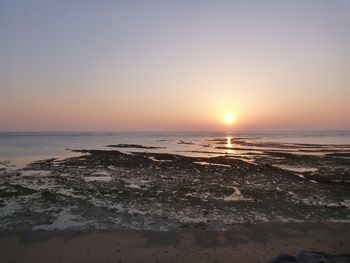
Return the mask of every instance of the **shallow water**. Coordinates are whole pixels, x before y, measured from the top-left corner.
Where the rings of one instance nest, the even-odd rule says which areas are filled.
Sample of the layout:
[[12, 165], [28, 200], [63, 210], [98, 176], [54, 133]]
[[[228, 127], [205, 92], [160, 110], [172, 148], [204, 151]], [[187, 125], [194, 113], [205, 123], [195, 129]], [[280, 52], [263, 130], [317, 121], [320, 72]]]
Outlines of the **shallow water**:
[[[302, 144], [324, 144], [328, 145], [337, 144], [341, 146], [347, 146], [347, 151], [350, 147], [350, 131], [331, 131], [327, 132], [321, 131], [317, 132], [0, 132], [0, 161], [6, 160], [10, 160], [12, 164], [19, 166], [23, 166], [28, 163], [37, 160], [48, 158], [64, 158], [73, 156], [77, 156], [77, 154], [67, 149], [98, 149], [111, 150], [105, 145], [118, 144], [137, 144], [156, 147], [167, 147], [163, 149], [143, 149], [129, 148], [117, 149], [125, 152], [129, 151], [150, 152], [179, 153], [188, 156], [214, 156], [222, 154], [243, 155], [250, 151], [265, 149], [278, 150], [278, 148], [268, 145], [258, 144], [249, 146], [248, 152], [245, 147], [236, 142], [237, 139], [243, 138], [254, 141], [264, 143], [275, 142], [279, 144], [286, 143], [293, 147], [295, 143]], [[298, 145], [292, 151], [311, 150], [304, 154], [319, 153], [320, 149], [316, 146], [311, 149]], [[210, 141], [216, 138], [224, 139], [218, 144], [214, 141]], [[212, 148], [220, 146], [227, 149]]]

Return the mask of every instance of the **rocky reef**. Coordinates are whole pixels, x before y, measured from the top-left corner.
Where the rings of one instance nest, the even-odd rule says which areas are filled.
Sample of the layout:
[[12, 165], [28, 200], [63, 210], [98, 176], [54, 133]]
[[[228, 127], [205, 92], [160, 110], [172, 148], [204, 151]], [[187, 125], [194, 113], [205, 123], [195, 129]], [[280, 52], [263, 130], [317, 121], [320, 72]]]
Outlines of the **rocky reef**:
[[[64, 159], [50, 159], [37, 161], [29, 164], [23, 169], [9, 169], [9, 163], [3, 162], [0, 173], [0, 229], [51, 229], [80, 228], [166, 230], [193, 227], [218, 230], [230, 229], [231, 225], [239, 223], [276, 222], [350, 222], [350, 159], [342, 154], [345, 148], [324, 147], [320, 144], [316, 150], [324, 154], [304, 154], [299, 151], [301, 145], [291, 145], [254, 142], [242, 139], [235, 142], [238, 148], [248, 147], [249, 151], [241, 155], [223, 154], [211, 157], [199, 157], [168, 153], [146, 152], [123, 152], [115, 150], [74, 150], [82, 156]], [[227, 139], [207, 140], [202, 146], [212, 152], [218, 147], [227, 147]], [[135, 147], [149, 150], [148, 146], [128, 144], [117, 147]], [[303, 144], [303, 150], [312, 148]]]

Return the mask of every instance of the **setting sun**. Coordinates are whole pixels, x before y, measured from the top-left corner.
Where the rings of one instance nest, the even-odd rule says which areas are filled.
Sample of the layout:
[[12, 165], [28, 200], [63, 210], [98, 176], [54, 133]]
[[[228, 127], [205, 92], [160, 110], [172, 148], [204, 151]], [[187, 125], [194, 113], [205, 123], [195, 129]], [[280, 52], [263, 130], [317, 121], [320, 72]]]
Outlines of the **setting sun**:
[[234, 116], [229, 114], [225, 115], [225, 122], [228, 124], [232, 124], [234, 121]]

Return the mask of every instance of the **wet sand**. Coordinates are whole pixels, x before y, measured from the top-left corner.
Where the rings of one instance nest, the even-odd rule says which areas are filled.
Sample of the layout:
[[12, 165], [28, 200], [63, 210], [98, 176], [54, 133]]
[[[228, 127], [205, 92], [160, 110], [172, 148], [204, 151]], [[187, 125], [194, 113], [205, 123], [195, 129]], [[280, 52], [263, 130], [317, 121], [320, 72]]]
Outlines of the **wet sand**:
[[156, 231], [73, 231], [69, 230], [57, 231], [0, 232], [0, 262], [68, 262], [188, 262], [266, 262], [282, 253], [295, 255], [302, 250], [317, 251], [336, 254], [348, 252], [350, 247], [350, 229], [349, 224], [334, 223], [322, 224], [292, 223], [262, 223], [260, 224], [241, 224], [235, 225], [233, 230], [227, 231], [209, 231], [201, 229], [186, 229], [178, 231], [168, 231], [164, 232]]

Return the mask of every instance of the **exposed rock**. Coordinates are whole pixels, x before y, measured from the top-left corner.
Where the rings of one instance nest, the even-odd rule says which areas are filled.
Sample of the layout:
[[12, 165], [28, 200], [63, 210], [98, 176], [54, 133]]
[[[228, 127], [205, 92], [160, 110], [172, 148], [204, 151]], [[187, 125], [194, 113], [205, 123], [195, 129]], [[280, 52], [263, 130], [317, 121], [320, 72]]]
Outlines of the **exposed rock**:
[[135, 148], [142, 149], [164, 149], [167, 147], [161, 147], [147, 146], [136, 144], [118, 144], [116, 145], [106, 145], [107, 147], [120, 148], [133, 148], [137, 149]]
[[286, 263], [290, 262], [303, 263], [350, 263], [350, 255], [348, 254], [339, 254], [337, 255], [324, 253], [322, 252], [318, 252], [302, 251], [298, 253], [297, 257], [291, 256], [287, 254], [282, 254], [271, 260], [266, 263]]
[[280, 255], [273, 259], [267, 262], [268, 263], [281, 263], [296, 262], [296, 257], [288, 255], [289, 254], [280, 254]]

